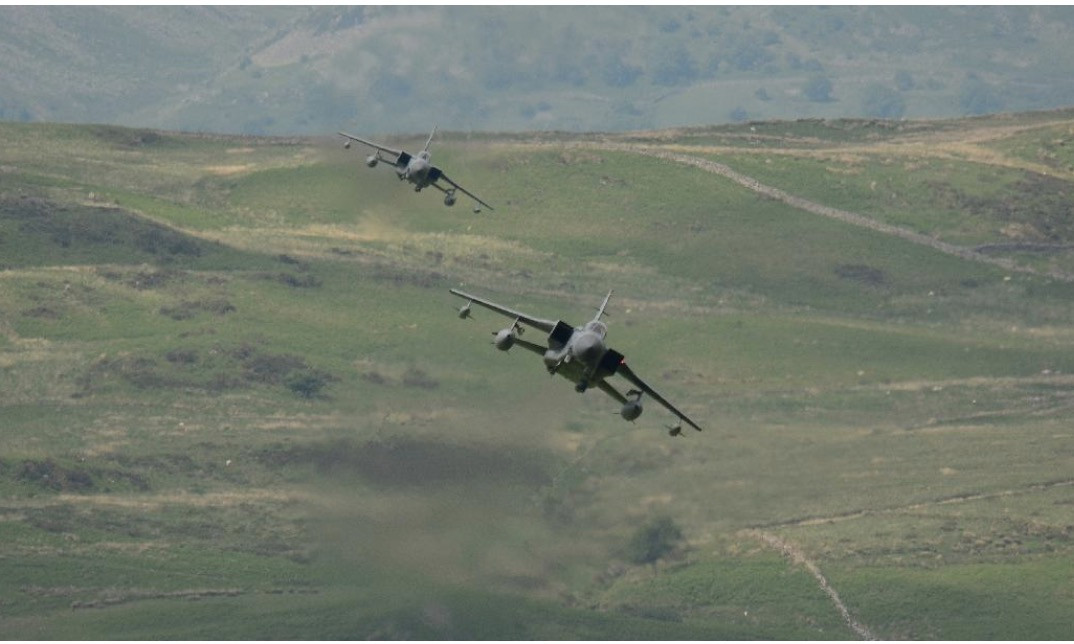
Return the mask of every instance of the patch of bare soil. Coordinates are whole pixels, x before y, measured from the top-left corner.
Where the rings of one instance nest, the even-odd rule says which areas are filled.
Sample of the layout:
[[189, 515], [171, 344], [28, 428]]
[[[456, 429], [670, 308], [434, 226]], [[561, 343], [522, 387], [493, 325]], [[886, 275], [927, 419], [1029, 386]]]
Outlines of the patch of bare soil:
[[853, 617], [835, 589], [831, 585], [829, 581], [823, 574], [817, 564], [808, 558], [804, 552], [794, 544], [770, 533], [753, 530], [743, 532], [747, 536], [759, 540], [771, 547], [778, 550], [795, 565], [801, 565], [816, 579], [821, 588], [829, 598], [849, 628], [863, 640], [873, 640], [877, 639], [868, 628]]

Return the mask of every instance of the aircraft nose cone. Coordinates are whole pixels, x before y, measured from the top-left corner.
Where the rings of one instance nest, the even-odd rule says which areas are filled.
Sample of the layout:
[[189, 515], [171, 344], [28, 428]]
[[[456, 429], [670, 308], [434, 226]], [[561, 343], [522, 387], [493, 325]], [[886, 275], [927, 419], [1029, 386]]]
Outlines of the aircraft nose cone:
[[595, 336], [586, 335], [579, 338], [574, 345], [574, 351], [575, 357], [587, 363], [592, 363], [599, 359], [603, 351], [603, 344], [600, 339]]

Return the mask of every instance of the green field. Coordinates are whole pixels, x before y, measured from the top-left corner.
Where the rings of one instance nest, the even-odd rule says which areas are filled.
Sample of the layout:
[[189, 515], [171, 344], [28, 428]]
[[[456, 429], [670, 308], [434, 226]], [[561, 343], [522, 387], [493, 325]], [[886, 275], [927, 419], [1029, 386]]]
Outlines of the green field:
[[[94, 126], [0, 124], [0, 473], [0, 632], [8, 639], [897, 639], [1064, 639], [1070, 635], [1074, 565], [1074, 435], [1066, 415], [1074, 405], [1074, 250], [1069, 214], [1071, 111], [940, 122], [799, 121], [601, 137], [442, 137], [433, 153], [454, 178], [497, 207], [480, 214], [413, 191], [330, 140], [205, 136]], [[531, 354], [496, 352], [488, 340], [506, 321], [485, 310], [459, 321], [455, 285], [542, 317], [582, 323], [611, 288], [610, 341], [643, 377], [706, 428], [676, 440], [663, 427], [673, 419], [655, 404], [636, 423], [624, 423], [613, 401], [548, 378]], [[682, 534], [650, 561], [637, 557], [635, 546], [661, 520]], [[757, 185], [654, 156], [664, 151], [725, 164]], [[835, 208], [893, 228], [856, 225], [817, 213], [815, 206]], [[771, 197], [766, 186], [813, 205]]]

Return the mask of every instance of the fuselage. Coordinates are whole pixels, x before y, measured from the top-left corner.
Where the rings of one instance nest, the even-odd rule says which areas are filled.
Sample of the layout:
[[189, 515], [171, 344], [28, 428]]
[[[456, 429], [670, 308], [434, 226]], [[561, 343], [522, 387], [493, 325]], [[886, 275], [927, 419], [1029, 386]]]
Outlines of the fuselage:
[[430, 153], [424, 150], [411, 158], [405, 167], [398, 171], [401, 179], [404, 179], [420, 187], [423, 187], [428, 184], [428, 177], [429, 171], [432, 166], [430, 160]]
[[559, 373], [565, 366], [569, 371], [561, 374], [573, 380], [580, 379], [571, 375], [578, 376], [590, 383], [603, 377], [598, 368], [602, 358], [607, 351], [605, 340], [607, 326], [599, 320], [594, 320], [581, 327], [576, 329], [564, 346], [557, 348], [550, 348], [545, 352], [544, 361], [547, 369], [552, 373]]

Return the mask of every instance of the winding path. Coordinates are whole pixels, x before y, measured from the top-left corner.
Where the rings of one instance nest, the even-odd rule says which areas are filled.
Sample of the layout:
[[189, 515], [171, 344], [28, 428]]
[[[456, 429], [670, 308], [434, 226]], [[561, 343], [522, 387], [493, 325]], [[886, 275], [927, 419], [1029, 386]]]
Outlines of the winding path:
[[[1031, 484], [1022, 488], [986, 493], [965, 494], [874, 511], [862, 510], [824, 517], [814, 517], [784, 521], [768, 524], [763, 527], [774, 528], [797, 527], [850, 520], [872, 515], [889, 514], [920, 509], [931, 506], [961, 503], [985, 499], [1004, 497], [1074, 485], [1074, 479]], [[795, 565], [802, 565], [817, 581], [821, 588], [828, 596], [849, 628], [862, 639], [873, 640], [877, 638], [866, 626], [854, 618], [836, 591], [821, 571], [818, 565], [807, 557], [800, 548], [776, 535], [756, 528], [741, 531], [741, 534], [760, 541], [773, 548], [778, 550]]]
[[807, 558], [804, 552], [793, 544], [782, 539], [774, 534], [753, 530], [747, 530], [743, 534], [759, 540], [772, 548], [777, 549], [795, 565], [802, 565], [817, 581], [821, 588], [828, 596], [846, 624], [859, 638], [866, 640], [873, 640], [877, 639], [867, 627], [852, 616], [838, 594], [813, 560]]
[[945, 242], [925, 234], [877, 221], [863, 215], [827, 206], [796, 196], [774, 187], [766, 185], [723, 164], [700, 157], [672, 152], [648, 145], [586, 142], [578, 145], [587, 148], [638, 154], [693, 167], [727, 178], [761, 195], [784, 203], [792, 207], [888, 235], [931, 248], [937, 251], [964, 259], [997, 266], [1010, 271], [1042, 275], [1066, 282], [1074, 282], [1074, 274], [1053, 270], [1041, 271], [1018, 264], [1010, 259], [991, 256], [973, 249]]
[[[579, 145], [587, 148], [638, 154], [696, 168], [724, 177], [754, 192], [801, 210], [888, 235], [966, 260], [997, 266], [1009, 271], [1043, 275], [1066, 282], [1074, 282], [1074, 274], [1053, 270], [1041, 271], [1018, 264], [1010, 259], [991, 256], [977, 250], [945, 242], [924, 234], [874, 220], [863, 215], [819, 204], [764, 184], [725, 165], [708, 159], [674, 152], [648, 145], [587, 142]], [[774, 534], [754, 528], [743, 531], [743, 534], [779, 551], [795, 565], [801, 565], [812, 575], [835, 607], [848, 627], [860, 638], [866, 640], [877, 639], [870, 629], [855, 618], [815, 562], [809, 559], [800, 548]], [[1005, 496], [1074, 484], [1074, 481], [1057, 481], [1030, 485], [1023, 489], [988, 493], [962, 495], [898, 508], [852, 512], [830, 517], [815, 517], [781, 522], [768, 527], [789, 527], [851, 519], [872, 514], [883, 514], [913, 509], [927, 505], [957, 503], [999, 496]]]
[[991, 492], [967, 493], [904, 505], [884, 508], [855, 510], [833, 515], [807, 517], [780, 521], [754, 526], [754, 530], [761, 528], [784, 528], [836, 523], [871, 516], [881, 516], [915, 511], [931, 507], [965, 503], [982, 500], [1011, 497], [1054, 489], [1074, 486], [1074, 479], [1032, 483], [1022, 487]]

